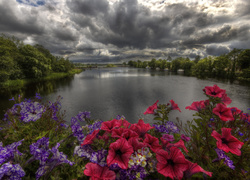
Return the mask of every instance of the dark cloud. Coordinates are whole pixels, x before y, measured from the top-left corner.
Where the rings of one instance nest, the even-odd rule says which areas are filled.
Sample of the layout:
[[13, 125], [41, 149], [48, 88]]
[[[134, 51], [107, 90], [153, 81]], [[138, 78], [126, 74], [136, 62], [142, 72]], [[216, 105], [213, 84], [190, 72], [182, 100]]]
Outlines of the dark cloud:
[[219, 45], [209, 45], [206, 47], [206, 51], [208, 55], [218, 56], [224, 54], [229, 53], [229, 51], [230, 51], [228, 47], [223, 46]]

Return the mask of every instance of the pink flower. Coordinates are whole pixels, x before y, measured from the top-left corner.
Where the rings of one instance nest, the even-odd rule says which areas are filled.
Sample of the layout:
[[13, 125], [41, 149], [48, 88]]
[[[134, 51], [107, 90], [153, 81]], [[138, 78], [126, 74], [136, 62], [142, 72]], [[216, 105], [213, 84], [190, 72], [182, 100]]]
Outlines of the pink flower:
[[100, 130], [96, 130], [91, 134], [87, 135], [85, 139], [81, 145], [82, 146], [88, 144], [92, 144], [94, 139], [95, 139]]
[[85, 168], [84, 173], [86, 176], [90, 176], [90, 180], [114, 180], [116, 179], [116, 175], [114, 171], [109, 170], [109, 168], [105, 166], [106, 167], [101, 167], [100, 165], [93, 163], [90, 163], [86, 164]]
[[220, 89], [216, 84], [213, 86], [206, 86], [203, 90], [206, 94], [213, 97], [217, 97], [221, 98], [225, 93], [226, 91], [224, 89]]
[[188, 163], [181, 151], [177, 148], [175, 147], [171, 147], [169, 153], [166, 151], [162, 149], [157, 152], [156, 154], [156, 158], [158, 162], [156, 167], [158, 172], [166, 177], [170, 177], [172, 179], [182, 179], [183, 175], [183, 171], [184, 173], [188, 168]]
[[231, 109], [226, 107], [226, 105], [219, 103], [221, 104], [217, 104], [215, 108], [213, 109], [213, 113], [219, 116], [220, 119], [224, 121], [233, 121], [234, 119]]
[[144, 136], [147, 132], [148, 131], [151, 129], [155, 128], [149, 125], [151, 124], [147, 123], [149, 124], [145, 124], [143, 120], [141, 119], [140, 118], [137, 124], [132, 124], [130, 128], [130, 129], [134, 131], [138, 134], [140, 138], [144, 138]]
[[226, 152], [227, 154], [230, 150], [230, 152], [239, 156], [241, 155], [241, 151], [240, 150], [244, 143], [239, 141], [238, 139], [231, 135], [231, 128], [221, 128], [222, 134], [221, 136], [219, 133], [214, 130], [213, 131], [211, 135], [213, 137], [218, 141], [216, 143], [218, 148]]
[[121, 120], [117, 120], [117, 122], [119, 125], [119, 127], [127, 128], [131, 125], [130, 124], [127, 120], [123, 119], [119, 119]]
[[128, 164], [129, 160], [130, 157], [133, 152], [133, 147], [129, 144], [127, 140], [123, 138], [119, 139], [115, 142], [110, 144], [107, 159], [107, 163], [109, 167], [112, 163], [113, 164], [117, 163], [119, 167], [123, 169], [127, 169], [128, 168]]
[[183, 134], [181, 135], [181, 139], [182, 139], [187, 142], [190, 141], [190, 138], [186, 136]]
[[154, 114], [154, 110], [157, 109], [157, 104], [159, 101], [158, 99], [153, 105], [148, 107], [146, 111], [142, 114], [146, 114], [144, 115], [148, 114]]
[[162, 138], [170, 142], [175, 140], [173, 135], [165, 134], [164, 135], [163, 133]]
[[106, 131], [111, 132], [111, 130], [117, 127], [120, 127], [119, 121], [116, 119], [114, 119], [110, 121], [103, 122], [101, 126], [101, 130], [105, 130]]
[[195, 110], [193, 111], [198, 111], [198, 112], [205, 108], [205, 105], [204, 100], [202, 101], [196, 101], [191, 104], [191, 106], [188, 106], [184, 109]]
[[222, 95], [221, 100], [225, 105], [229, 105], [232, 101], [227, 95], [226, 93]]
[[179, 110], [181, 113], [180, 107], [179, 109], [178, 104], [177, 104], [172, 100], [174, 99], [170, 100], [171, 105], [171, 109], [174, 110]]
[[142, 142], [149, 147], [150, 147], [150, 149], [154, 152], [155, 152], [162, 148], [162, 147], [159, 143], [159, 139], [155, 137], [150, 135], [151, 134], [146, 134], [145, 137], [146, 137], [144, 141]]
[[145, 147], [145, 144], [139, 141], [140, 140], [136, 137], [133, 137], [128, 140], [129, 144], [131, 144], [133, 148], [133, 151], [138, 151], [136, 150], [143, 148], [141, 147]]
[[200, 167], [197, 163], [193, 163], [187, 160], [188, 164], [188, 169], [184, 172], [184, 176], [187, 178], [189, 178], [194, 174], [201, 172], [206, 174], [211, 177], [212, 177], [212, 172], [205, 171], [204, 169]]

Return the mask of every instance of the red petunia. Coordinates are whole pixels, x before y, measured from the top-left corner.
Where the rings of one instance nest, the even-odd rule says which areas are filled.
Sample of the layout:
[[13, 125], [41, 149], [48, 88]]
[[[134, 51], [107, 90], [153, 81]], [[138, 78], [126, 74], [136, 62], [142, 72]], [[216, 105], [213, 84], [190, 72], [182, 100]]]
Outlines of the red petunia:
[[119, 121], [116, 119], [112, 119], [114, 120], [103, 122], [101, 125], [101, 130], [105, 130], [106, 131], [111, 132], [111, 130], [117, 127], [120, 127]]
[[101, 167], [100, 165], [93, 163], [90, 163], [86, 164], [85, 168], [84, 173], [86, 176], [90, 176], [90, 180], [114, 180], [116, 179], [116, 175], [114, 171], [109, 170], [109, 168], [105, 166], [106, 167]]
[[159, 143], [159, 139], [149, 134], [146, 134], [143, 143], [149, 147], [150, 147], [150, 148], [153, 152], [157, 152], [158, 150], [162, 148], [162, 147]]
[[229, 105], [232, 101], [227, 95], [226, 93], [222, 95], [221, 100], [225, 105]]
[[232, 114], [235, 115], [233, 116], [238, 115], [242, 113], [242, 110], [239, 109], [236, 107], [232, 107], [230, 108], [232, 112]]
[[222, 135], [221, 135], [217, 132], [214, 130], [211, 135], [213, 137], [218, 141], [216, 143], [218, 148], [226, 152], [227, 154], [230, 150], [230, 152], [239, 156], [241, 155], [241, 151], [240, 150], [244, 143], [239, 141], [238, 139], [231, 135], [231, 128], [221, 128], [222, 132]]
[[95, 130], [94, 132], [88, 135], [87, 135], [85, 139], [81, 145], [82, 146], [88, 144], [92, 144], [94, 139], [95, 139], [100, 130]]
[[154, 114], [154, 110], [157, 109], [157, 104], [159, 101], [158, 99], [153, 105], [148, 107], [147, 110], [142, 114]]
[[167, 151], [160, 149], [156, 154], [156, 158], [158, 162], [156, 167], [158, 172], [166, 177], [170, 177], [172, 179], [182, 179], [183, 175], [183, 171], [184, 173], [188, 168], [188, 163], [181, 151], [177, 148], [176, 147], [172, 147], [171, 146], [169, 154]]
[[206, 86], [203, 90], [206, 94], [213, 97], [217, 97], [221, 98], [225, 93], [226, 91], [224, 89], [220, 89], [216, 84], [213, 86]]
[[205, 104], [203, 99], [202, 101], [196, 101], [191, 104], [191, 106], [188, 106], [184, 109], [195, 110], [193, 111], [198, 111], [198, 112], [205, 108]]
[[205, 171], [204, 169], [200, 167], [197, 163], [193, 163], [189, 161], [187, 161], [188, 163], [188, 169], [184, 172], [184, 176], [187, 178], [189, 178], [194, 174], [201, 172], [206, 174], [211, 177], [212, 177], [212, 172]]
[[127, 120], [123, 119], [119, 119], [121, 120], [117, 120], [117, 122], [119, 125], [119, 127], [127, 128], [131, 125], [130, 124]]
[[187, 154], [188, 152], [188, 151], [185, 146], [184, 141], [181, 139], [177, 142], [173, 144], [174, 143], [170, 143], [162, 138], [161, 137], [162, 145], [163, 143], [162, 148], [166, 150], [170, 150], [171, 147], [182, 148]]
[[136, 150], [143, 148], [141, 147], [145, 147], [145, 144], [139, 141], [140, 140], [136, 137], [133, 137], [128, 140], [129, 144], [131, 144], [133, 148], [134, 151], [138, 151]]
[[179, 109], [178, 104], [177, 104], [172, 100], [174, 99], [170, 100], [171, 105], [171, 109], [174, 110], [179, 110], [181, 113], [180, 107]]
[[109, 167], [111, 165], [117, 163], [119, 167], [123, 169], [127, 169], [128, 168], [128, 164], [129, 160], [130, 157], [133, 152], [133, 147], [129, 144], [127, 140], [123, 138], [119, 139], [115, 142], [110, 144], [107, 159], [107, 163]]
[[119, 128], [120, 129], [116, 129], [112, 130], [112, 134], [111, 137], [124, 138], [127, 140], [129, 140], [129, 138], [136, 137], [140, 136], [136, 133], [136, 132], [129, 129]]
[[219, 116], [220, 119], [224, 121], [233, 121], [234, 119], [231, 109], [226, 107], [226, 105], [219, 103], [221, 104], [217, 104], [215, 108], [213, 109], [213, 113], [218, 116]]
[[147, 132], [148, 131], [151, 129], [155, 128], [153, 127], [148, 123], [146, 125], [142, 119], [139, 119], [138, 123], [136, 124], [132, 124], [130, 128], [130, 129], [134, 131], [138, 134], [140, 138], [144, 138], [144, 136]]

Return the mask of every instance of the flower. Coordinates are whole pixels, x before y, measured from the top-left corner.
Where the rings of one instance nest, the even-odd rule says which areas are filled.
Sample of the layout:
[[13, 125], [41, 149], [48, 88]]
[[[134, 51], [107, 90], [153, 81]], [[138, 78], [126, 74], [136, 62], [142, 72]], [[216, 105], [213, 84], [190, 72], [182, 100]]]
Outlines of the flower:
[[34, 157], [35, 159], [40, 161], [40, 164], [45, 164], [48, 159], [50, 153], [49, 152], [49, 138], [44, 137], [40, 139], [37, 142], [30, 145], [30, 152]]
[[45, 107], [39, 103], [38, 102], [24, 101], [26, 102], [21, 102], [19, 105], [21, 109], [20, 111], [21, 119], [24, 122], [36, 121], [41, 118], [42, 115], [45, 110]]
[[188, 169], [184, 172], [184, 176], [187, 178], [189, 178], [194, 174], [201, 172], [206, 174], [211, 177], [212, 177], [212, 172], [205, 171], [204, 169], [200, 167], [197, 163], [193, 163], [187, 160], [188, 164]]
[[85, 168], [84, 173], [86, 176], [90, 176], [90, 180], [115, 180], [116, 176], [115, 172], [110, 170], [109, 169], [109, 168], [105, 166], [106, 167], [101, 167], [100, 165], [93, 163], [90, 163], [86, 164]]
[[181, 135], [181, 139], [182, 139], [187, 142], [190, 141], [190, 138], [186, 136], [183, 134]]
[[106, 160], [106, 158], [108, 151], [104, 149], [100, 150], [96, 152], [93, 152], [91, 156], [90, 161], [99, 165], [103, 167], [107, 165]]
[[84, 136], [82, 126], [81, 128], [80, 124], [75, 117], [72, 117], [71, 120], [71, 129], [73, 133], [74, 136], [77, 137], [78, 141], [81, 142], [84, 140]]
[[160, 149], [156, 154], [156, 158], [158, 162], [156, 167], [158, 172], [166, 177], [170, 177], [172, 179], [182, 179], [183, 175], [183, 174], [188, 168], [188, 163], [181, 151], [177, 148], [175, 147], [171, 147], [169, 153], [167, 151]]
[[101, 125], [101, 130], [105, 130], [106, 131], [111, 132], [112, 129], [120, 127], [117, 119], [112, 119], [114, 120], [103, 122]]
[[109, 167], [112, 164], [117, 163], [119, 167], [123, 169], [127, 169], [128, 168], [128, 164], [129, 160], [130, 157], [133, 152], [133, 147], [128, 143], [126, 139], [123, 138], [119, 139], [113, 143], [110, 144], [107, 159], [107, 163]]
[[94, 151], [91, 147], [90, 145], [85, 145], [81, 146], [76, 146], [74, 150], [74, 154], [79, 155], [77, 156], [82, 157], [91, 158], [92, 154]]
[[144, 138], [144, 136], [149, 130], [155, 128], [149, 125], [151, 124], [147, 123], [149, 124], [145, 124], [143, 120], [141, 119], [140, 118], [137, 124], [132, 124], [130, 128], [130, 129], [134, 131], [138, 134], [140, 138]]
[[217, 97], [221, 98], [225, 93], [226, 91], [224, 89], [220, 89], [216, 84], [213, 86], [206, 86], [203, 90], [206, 94], [213, 97]]
[[221, 104], [217, 104], [215, 108], [213, 109], [213, 113], [218, 116], [219, 116], [220, 119], [224, 121], [233, 121], [234, 119], [231, 109], [226, 107], [226, 105], [219, 103]]
[[82, 145], [92, 144], [94, 139], [95, 139], [100, 130], [96, 130], [91, 134], [87, 135], [85, 139], [81, 145], [84, 146]]
[[0, 179], [4, 179], [17, 180], [21, 180], [25, 175], [25, 173], [21, 166], [18, 164], [12, 164], [9, 162], [4, 164], [3, 164], [1, 168], [0, 169]]
[[142, 114], [146, 114], [144, 115], [149, 114], [154, 114], [155, 113], [154, 110], [157, 109], [157, 104], [159, 101], [158, 99], [153, 105], [148, 107], [147, 110]]
[[231, 128], [221, 128], [222, 134], [221, 136], [218, 132], [217, 132], [214, 130], [211, 135], [213, 137], [218, 141], [216, 143], [218, 148], [226, 152], [227, 154], [230, 150], [230, 152], [239, 156], [241, 155], [241, 151], [239, 150], [244, 144], [244, 143], [239, 141], [238, 139], [231, 135]]
[[161, 137], [164, 139], [170, 142], [175, 140], [173, 135], [165, 134]]
[[202, 101], [196, 101], [191, 104], [191, 106], [188, 106], [184, 109], [195, 110], [193, 111], [198, 111], [198, 112], [205, 108], [205, 105], [204, 100]]
[[154, 152], [155, 152], [160, 149], [161, 149], [162, 146], [159, 144], [159, 139], [149, 134], [146, 134], [143, 143], [149, 147], [150, 147], [150, 149]]
[[233, 161], [231, 160], [230, 159], [227, 155], [225, 155], [224, 151], [220, 149], [216, 148], [215, 150], [218, 156], [218, 160], [220, 160], [224, 159], [224, 164], [226, 164], [229, 168], [234, 169], [235, 169], [235, 166], [233, 165]]
[[40, 96], [40, 93], [36, 93], [35, 98], [40, 100], [41, 99], [43, 98]]
[[227, 95], [228, 94], [224, 93], [221, 98], [221, 100], [225, 105], [229, 105], [232, 101]]
[[170, 100], [171, 106], [171, 110], [179, 110], [181, 112], [180, 108], [178, 107], [178, 103], [177, 105], [173, 100]]
[[14, 97], [13, 96], [10, 100], [9, 98], [9, 101], [15, 101]]

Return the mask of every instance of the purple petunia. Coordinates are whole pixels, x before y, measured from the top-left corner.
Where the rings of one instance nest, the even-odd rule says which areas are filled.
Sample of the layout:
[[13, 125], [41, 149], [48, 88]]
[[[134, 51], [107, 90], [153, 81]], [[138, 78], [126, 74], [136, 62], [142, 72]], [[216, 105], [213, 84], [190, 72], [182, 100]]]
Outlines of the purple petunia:
[[81, 122], [85, 122], [85, 119], [89, 118], [88, 119], [90, 118], [90, 112], [84, 111], [86, 112], [79, 112], [78, 115], [75, 116], [75, 118]]
[[190, 138], [186, 136], [183, 134], [181, 135], [181, 139], [182, 139], [187, 142], [190, 141]]
[[156, 130], [162, 133], [164, 133], [168, 134], [172, 132], [173, 133], [179, 133], [179, 130], [175, 124], [171, 121], [167, 121], [164, 125], [158, 125], [154, 124], [151, 126], [155, 127]]
[[90, 159], [91, 162], [98, 164], [103, 167], [107, 165], [106, 161], [106, 157], [108, 153], [108, 151], [104, 149], [102, 150], [100, 150], [96, 152], [93, 152]]
[[71, 129], [73, 133], [74, 136], [77, 137], [78, 141], [81, 143], [84, 139], [85, 135], [84, 137], [82, 126], [81, 128], [80, 124], [75, 117], [72, 117], [71, 120]]
[[34, 157], [35, 159], [40, 161], [40, 164], [45, 164], [49, 156], [49, 138], [44, 137], [40, 139], [37, 142], [30, 145], [30, 152]]
[[45, 110], [45, 107], [39, 103], [37, 102], [26, 101], [19, 103], [20, 109], [21, 107], [20, 114], [20, 118], [22, 121], [28, 123], [26, 122], [36, 121], [41, 118], [42, 115]]
[[95, 121], [93, 124], [89, 125], [88, 124], [89, 133], [87, 134], [92, 134], [95, 130], [100, 129], [103, 122], [104, 121], [97, 120], [99, 121]]
[[0, 169], [0, 179], [4, 179], [17, 180], [21, 180], [24, 175], [25, 177], [25, 173], [21, 166], [18, 164], [12, 164], [9, 162], [4, 164], [3, 164], [1, 168]]
[[225, 156], [225, 152], [223, 150], [216, 148], [215, 150], [218, 156], [218, 160], [220, 160], [224, 159], [224, 164], [225, 164], [230, 168], [234, 170], [235, 168], [234, 164], [233, 166], [233, 161], [231, 160], [230, 159], [226, 154]]
[[90, 159], [92, 155], [92, 154], [94, 151], [91, 147], [90, 145], [85, 145], [81, 146], [76, 146], [74, 150], [74, 154], [80, 157], [85, 157]]

